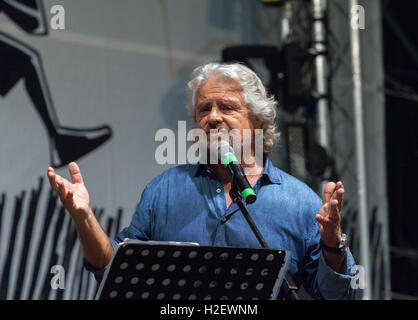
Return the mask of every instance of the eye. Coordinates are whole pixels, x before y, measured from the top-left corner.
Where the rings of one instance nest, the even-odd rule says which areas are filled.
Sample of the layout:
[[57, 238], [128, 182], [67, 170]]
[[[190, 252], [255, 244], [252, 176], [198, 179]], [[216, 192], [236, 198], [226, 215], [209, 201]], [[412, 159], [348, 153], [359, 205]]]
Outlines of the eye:
[[211, 109], [211, 105], [209, 104], [202, 104], [197, 107], [197, 114], [201, 116], [209, 113]]
[[210, 111], [210, 107], [203, 107], [199, 109], [199, 112], [200, 114], [204, 113], [208, 113]]
[[197, 107], [197, 108], [199, 111], [204, 110], [208, 108], [209, 108], [210, 104], [208, 103], [200, 103], [202, 104], [198, 104]]
[[237, 107], [236, 106], [232, 104], [226, 103], [227, 104], [222, 104], [221, 107], [223, 110], [228, 111], [233, 111], [237, 109]]

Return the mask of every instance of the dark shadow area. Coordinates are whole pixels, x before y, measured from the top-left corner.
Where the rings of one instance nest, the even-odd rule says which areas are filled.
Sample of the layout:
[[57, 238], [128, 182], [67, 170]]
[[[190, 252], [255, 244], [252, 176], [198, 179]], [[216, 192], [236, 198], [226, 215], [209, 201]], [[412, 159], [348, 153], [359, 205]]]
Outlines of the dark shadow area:
[[408, 295], [418, 296], [418, 235], [416, 231], [418, 224], [418, 200], [415, 183], [418, 178], [418, 128], [417, 124], [418, 114], [418, 41], [417, 37], [418, 23], [417, 17], [418, 9], [418, 1], [407, 1], [400, 3], [393, 0], [383, 1], [382, 13], [383, 23], [385, 81], [386, 116], [387, 183], [388, 189], [389, 217], [391, 256], [391, 280], [392, 292]]

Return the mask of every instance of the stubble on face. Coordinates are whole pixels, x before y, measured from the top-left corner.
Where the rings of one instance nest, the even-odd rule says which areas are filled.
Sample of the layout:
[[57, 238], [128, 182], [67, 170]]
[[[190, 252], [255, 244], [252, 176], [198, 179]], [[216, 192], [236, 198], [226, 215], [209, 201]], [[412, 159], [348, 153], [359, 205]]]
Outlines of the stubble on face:
[[217, 145], [220, 140], [227, 141], [234, 149], [235, 155], [241, 155], [244, 148], [249, 148], [250, 154], [254, 154], [254, 147], [251, 142], [254, 141], [254, 130], [259, 125], [250, 114], [248, 107], [242, 96], [242, 89], [240, 85], [234, 81], [223, 78], [214, 78], [209, 80], [201, 86], [198, 92], [196, 102], [196, 117], [197, 127], [204, 130], [207, 136], [206, 142], [208, 155], [212, 161], [217, 159]]

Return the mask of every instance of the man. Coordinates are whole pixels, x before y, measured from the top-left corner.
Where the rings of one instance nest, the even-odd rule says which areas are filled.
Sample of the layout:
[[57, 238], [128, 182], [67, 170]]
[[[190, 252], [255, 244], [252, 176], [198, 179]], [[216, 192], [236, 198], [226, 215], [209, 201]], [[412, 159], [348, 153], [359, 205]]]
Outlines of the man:
[[[271, 151], [279, 136], [275, 123], [276, 113], [276, 101], [268, 96], [260, 80], [254, 72], [241, 64], [226, 64], [210, 63], [195, 69], [188, 85], [189, 89], [188, 111], [195, 120], [197, 128], [204, 130], [211, 138], [220, 136], [222, 130], [233, 130], [237, 132], [263, 130], [263, 147], [265, 156], [262, 162], [242, 163], [250, 183], [257, 194], [257, 201], [247, 206], [248, 211], [270, 248], [287, 250], [291, 252], [290, 272], [298, 285], [303, 284], [306, 290], [315, 298], [335, 299], [352, 298], [354, 293], [350, 286], [351, 277], [348, 272], [354, 264], [354, 260], [348, 248], [342, 246], [342, 234], [340, 226], [344, 188], [341, 182], [327, 184], [321, 200], [308, 186], [273, 166], [266, 154]], [[229, 195], [231, 184], [221, 163], [189, 164], [169, 169], [149, 183], [144, 190], [139, 204], [129, 227], [125, 228], [115, 239], [109, 239], [100, 226], [90, 208], [88, 194], [78, 167], [74, 162], [69, 165], [72, 183], [54, 173], [52, 167], [47, 170], [52, 188], [57, 191], [63, 204], [74, 220], [82, 245], [87, 266], [99, 279], [104, 267], [110, 262], [115, 246], [126, 238], [148, 240], [197, 242], [202, 245], [260, 248], [259, 243], [241, 214], [233, 214], [238, 208]], [[251, 157], [256, 157], [252, 143]]]

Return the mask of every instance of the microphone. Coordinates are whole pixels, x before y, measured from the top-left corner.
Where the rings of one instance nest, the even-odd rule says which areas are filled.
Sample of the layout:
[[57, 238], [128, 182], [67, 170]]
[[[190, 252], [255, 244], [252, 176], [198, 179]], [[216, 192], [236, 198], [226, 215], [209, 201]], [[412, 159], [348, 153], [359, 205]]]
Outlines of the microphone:
[[234, 156], [234, 151], [228, 142], [221, 140], [218, 145], [218, 158], [226, 169], [227, 175], [229, 180], [232, 184], [232, 187], [235, 187], [237, 191], [248, 205], [256, 201], [256, 194], [247, 179], [243, 169], [239, 163], [235, 155]]

